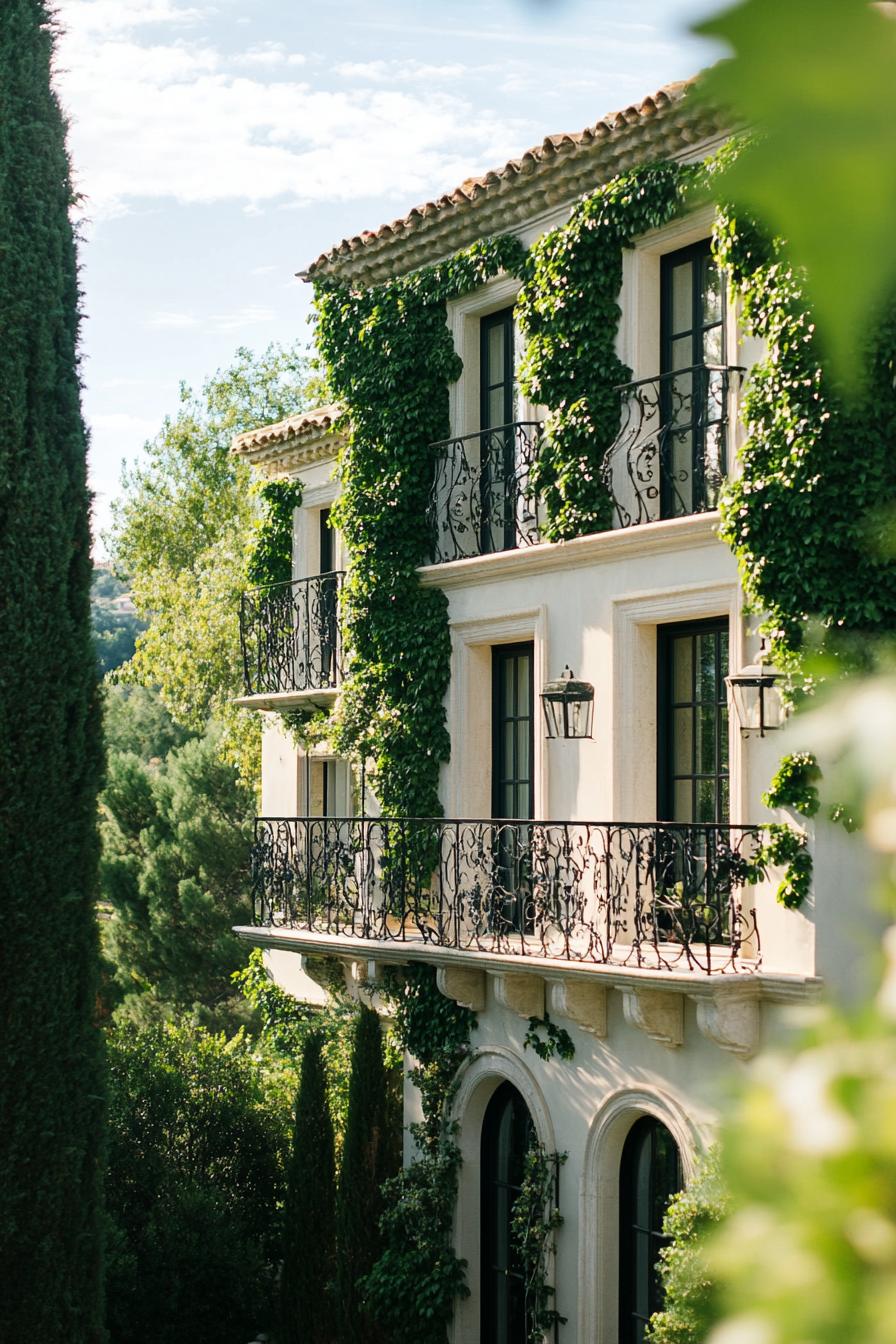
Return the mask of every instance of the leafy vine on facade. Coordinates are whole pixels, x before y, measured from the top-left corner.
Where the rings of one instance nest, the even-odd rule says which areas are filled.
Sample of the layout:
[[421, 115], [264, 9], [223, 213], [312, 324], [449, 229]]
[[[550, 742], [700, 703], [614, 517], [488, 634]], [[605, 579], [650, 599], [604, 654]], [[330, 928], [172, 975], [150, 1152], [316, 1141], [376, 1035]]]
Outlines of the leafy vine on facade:
[[386, 1250], [365, 1280], [364, 1291], [372, 1313], [388, 1331], [392, 1344], [443, 1344], [457, 1297], [469, 1295], [464, 1278], [465, 1263], [453, 1253], [451, 1235], [461, 1159], [454, 1126], [447, 1121], [447, 1112], [456, 1088], [458, 1070], [470, 1052], [470, 1035], [476, 1024], [475, 1014], [442, 995], [436, 984], [434, 967], [412, 963], [404, 973], [394, 973], [384, 989], [394, 1008], [394, 1028], [402, 1047], [418, 1062], [408, 1075], [420, 1092], [423, 1120], [409, 1128], [419, 1151], [413, 1163], [384, 1186], [385, 1213], [380, 1226]]
[[630, 381], [632, 374], [616, 353], [623, 252], [637, 235], [662, 226], [682, 212], [697, 178], [698, 168], [662, 162], [625, 172], [576, 203], [567, 222], [538, 239], [530, 252], [529, 274], [517, 302], [517, 313], [528, 341], [520, 376], [521, 389], [534, 401], [549, 407], [542, 447], [532, 478], [532, 488], [543, 498], [546, 516], [543, 534], [548, 541], [567, 540], [610, 528], [612, 500], [600, 471], [605, 454], [619, 433], [619, 385]]
[[317, 282], [318, 342], [333, 394], [347, 406], [353, 431], [337, 468], [342, 489], [332, 517], [350, 546], [351, 562], [341, 598], [345, 654], [345, 678], [331, 739], [336, 750], [357, 760], [373, 762], [371, 781], [385, 815], [426, 817], [442, 815], [438, 789], [439, 768], [450, 752], [444, 706], [449, 677], [450, 646], [446, 598], [439, 589], [421, 587], [416, 569], [430, 558], [427, 506], [435, 459], [432, 446], [450, 434], [448, 388], [462, 371], [446, 320], [446, 302], [474, 289], [501, 271], [520, 272], [526, 255], [517, 240], [508, 236], [476, 243], [453, 258], [375, 288], [360, 290], [327, 281]]
[[296, 480], [265, 481], [254, 489], [260, 504], [259, 515], [250, 539], [246, 559], [246, 579], [249, 585], [260, 587], [289, 582], [292, 578], [293, 546], [293, 517], [302, 500], [302, 483]]
[[558, 1206], [559, 1169], [567, 1159], [567, 1153], [549, 1153], [538, 1142], [533, 1142], [526, 1153], [522, 1185], [514, 1203], [511, 1221], [511, 1237], [524, 1275], [524, 1298], [529, 1331], [528, 1344], [542, 1344], [554, 1327], [567, 1322], [555, 1307], [555, 1290], [550, 1281], [550, 1268], [555, 1246], [555, 1233], [564, 1221]]

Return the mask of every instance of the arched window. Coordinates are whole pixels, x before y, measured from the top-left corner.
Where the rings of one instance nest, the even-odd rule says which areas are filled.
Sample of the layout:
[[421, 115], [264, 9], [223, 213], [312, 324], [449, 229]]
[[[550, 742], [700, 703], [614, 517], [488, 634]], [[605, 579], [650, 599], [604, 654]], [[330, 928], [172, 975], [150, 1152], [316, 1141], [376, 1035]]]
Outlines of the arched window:
[[620, 1172], [620, 1277], [619, 1290], [620, 1312], [620, 1344], [641, 1344], [651, 1315], [662, 1308], [663, 1294], [657, 1268], [660, 1248], [669, 1240], [662, 1233], [663, 1220], [670, 1198], [683, 1187], [680, 1154], [671, 1133], [655, 1118], [646, 1115], [634, 1124], [624, 1144]]
[[523, 1180], [525, 1157], [534, 1135], [534, 1125], [522, 1096], [512, 1084], [505, 1082], [499, 1086], [487, 1106], [483, 1121], [481, 1149], [481, 1339], [492, 1344], [526, 1344], [528, 1334], [523, 1274], [512, 1244], [511, 1223], [513, 1208]]

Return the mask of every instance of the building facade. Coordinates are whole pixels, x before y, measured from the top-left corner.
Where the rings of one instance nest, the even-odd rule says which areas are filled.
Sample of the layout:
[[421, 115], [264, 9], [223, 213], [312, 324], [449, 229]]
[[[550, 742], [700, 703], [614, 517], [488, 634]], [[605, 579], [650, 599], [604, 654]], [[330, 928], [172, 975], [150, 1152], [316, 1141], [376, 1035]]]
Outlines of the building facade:
[[[761, 801], [782, 752], [801, 745], [762, 663], [755, 618], [747, 617], [735, 558], [718, 536], [718, 496], [738, 466], [740, 397], [763, 347], [743, 331], [737, 298], [712, 253], [713, 206], [691, 206], [622, 246], [615, 353], [631, 376], [614, 388], [620, 429], [592, 464], [609, 498], [608, 526], [562, 541], [545, 540], [544, 499], [530, 482], [553, 412], [520, 388], [524, 340], [516, 304], [523, 279], [502, 269], [444, 306], [460, 374], [449, 386], [450, 438], [419, 449], [427, 473], [429, 556], [417, 569], [418, 584], [445, 594], [451, 650], [446, 717], [451, 746], [438, 783], [442, 818], [383, 816], [370, 762], [339, 757], [325, 737], [301, 748], [281, 714], [334, 709], [353, 654], [345, 647], [340, 595], [355, 549], [330, 523], [341, 486], [334, 470], [353, 434], [351, 406], [335, 405], [239, 436], [233, 450], [268, 477], [300, 479], [292, 583], [243, 597], [244, 703], [264, 714], [262, 805], [256, 844], [255, 924], [236, 932], [265, 949], [272, 975], [300, 998], [321, 998], [321, 959], [337, 959], [348, 986], [369, 996], [386, 966], [432, 965], [441, 993], [477, 1012], [471, 1051], [450, 1104], [463, 1157], [453, 1236], [471, 1293], [455, 1307], [455, 1344], [522, 1344], [530, 1328], [508, 1227], [524, 1149], [534, 1136], [546, 1152], [567, 1154], [558, 1176], [559, 1226], [550, 1268], [563, 1344], [639, 1344], [659, 1297], [653, 1269], [662, 1239], [662, 1209], [711, 1143], [720, 1103], [732, 1080], [826, 984], [848, 994], [862, 950], [855, 916], [861, 888], [853, 842], [828, 826], [813, 827], [814, 888], [797, 910], [775, 898], [782, 873], [759, 861], [765, 826], [779, 820]], [[342, 243], [309, 267], [310, 279], [364, 289], [402, 278], [495, 234], [511, 234], [527, 249], [567, 220], [577, 201], [639, 164], [699, 164], [725, 143], [728, 129], [673, 86], [576, 136], [553, 137], [520, 159], [382, 229]], [[575, 1054], [534, 1050], [526, 1035], [565, 1030]], [[406, 1120], [419, 1118], [419, 1097], [407, 1085]]]

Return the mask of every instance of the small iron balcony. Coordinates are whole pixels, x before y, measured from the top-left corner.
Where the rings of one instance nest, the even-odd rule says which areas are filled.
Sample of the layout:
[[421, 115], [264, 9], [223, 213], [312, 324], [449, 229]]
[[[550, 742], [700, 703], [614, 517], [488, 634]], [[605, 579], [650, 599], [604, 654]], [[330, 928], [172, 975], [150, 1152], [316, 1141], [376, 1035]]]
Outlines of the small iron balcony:
[[619, 528], [704, 512], [716, 508], [728, 465], [729, 429], [734, 409], [731, 404], [739, 389], [743, 369], [735, 366], [696, 365], [686, 369], [619, 386], [622, 425], [601, 466], [601, 477], [613, 499], [614, 527]]
[[540, 541], [538, 503], [529, 490], [529, 474], [537, 457], [542, 425], [537, 422], [517, 422], [434, 444], [435, 472], [429, 507], [429, 519], [433, 541], [432, 560], [437, 564], [531, 545]]
[[339, 599], [344, 573], [339, 571], [287, 583], [249, 590], [241, 595], [240, 634], [246, 696], [334, 689], [341, 681], [341, 642], [338, 617]]
[[625, 824], [484, 820], [336, 818], [258, 818], [253, 853], [253, 911], [257, 925], [306, 930], [343, 939], [361, 939], [622, 967], [718, 973], [755, 969], [759, 962], [758, 932], [748, 893], [756, 878], [760, 828], [705, 824]]
[[[730, 430], [743, 371], [741, 367], [702, 364], [617, 387], [620, 400], [620, 430], [599, 467], [600, 477], [612, 500], [613, 529], [696, 514], [716, 508], [728, 465]], [[543, 427], [539, 422], [518, 422], [434, 444], [435, 468], [429, 508], [433, 563], [437, 564], [534, 545], [541, 541], [542, 504], [531, 488], [532, 469], [538, 456]]]

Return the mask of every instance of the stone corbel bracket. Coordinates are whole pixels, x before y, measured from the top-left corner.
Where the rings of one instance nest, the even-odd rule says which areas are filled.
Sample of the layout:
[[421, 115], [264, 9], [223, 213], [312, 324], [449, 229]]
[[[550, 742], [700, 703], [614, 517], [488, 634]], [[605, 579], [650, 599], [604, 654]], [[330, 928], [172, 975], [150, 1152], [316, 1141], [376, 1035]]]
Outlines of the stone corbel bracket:
[[696, 1004], [696, 1017], [698, 1028], [705, 1037], [727, 1051], [746, 1059], [752, 1057], [757, 1052], [760, 1036], [760, 1008], [758, 995], [754, 989], [746, 987], [735, 990], [719, 991], [709, 995], [692, 996]]
[[547, 980], [549, 1013], [555, 1018], [565, 1018], [584, 1030], [601, 1039], [607, 1036], [607, 991], [606, 986], [579, 979], [558, 978]]
[[486, 1006], [486, 976], [484, 971], [464, 966], [445, 965], [437, 967], [436, 976], [437, 987], [444, 996], [455, 1001], [458, 1005], [476, 1012], [482, 1012]]
[[525, 974], [503, 973], [493, 975], [494, 996], [497, 1004], [515, 1013], [526, 1020], [533, 1017], [543, 1018], [545, 1010], [545, 981], [540, 976]]
[[638, 987], [620, 987], [623, 998], [623, 1012], [626, 1022], [644, 1032], [652, 1039], [669, 1048], [679, 1047], [683, 1044], [684, 1034], [683, 996], [679, 993]]

